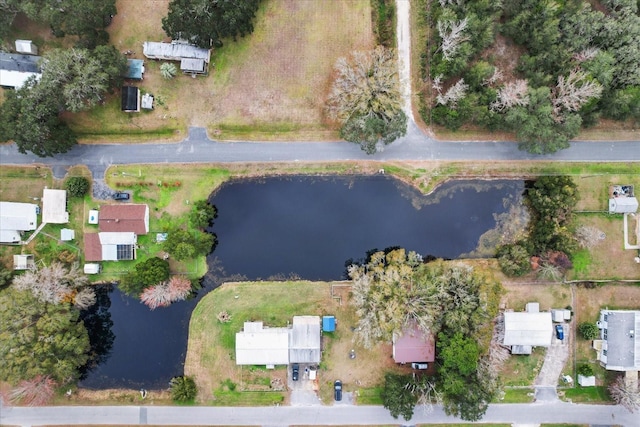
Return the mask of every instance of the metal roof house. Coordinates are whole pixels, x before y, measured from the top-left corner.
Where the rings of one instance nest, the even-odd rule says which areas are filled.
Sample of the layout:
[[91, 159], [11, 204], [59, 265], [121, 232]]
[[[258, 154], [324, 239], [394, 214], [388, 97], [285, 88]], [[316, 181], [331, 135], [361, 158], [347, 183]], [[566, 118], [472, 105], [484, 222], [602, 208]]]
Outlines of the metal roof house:
[[289, 362], [289, 328], [272, 328], [264, 327], [263, 322], [245, 322], [243, 331], [236, 333], [236, 365], [264, 365], [271, 367], [277, 365], [287, 365]]
[[435, 359], [435, 340], [432, 334], [427, 334], [422, 331], [415, 324], [408, 327], [398, 336], [394, 336], [393, 341], [392, 355], [395, 362], [402, 364], [417, 362], [433, 362]]
[[618, 197], [609, 199], [609, 213], [633, 213], [637, 212], [639, 204], [636, 197]]
[[19, 243], [21, 240], [21, 232], [26, 231], [31, 231], [37, 229], [37, 205], [29, 203], [0, 202], [0, 243]]
[[[508, 346], [523, 346], [525, 350], [538, 346], [547, 347], [551, 345], [553, 335], [552, 316], [550, 312], [505, 312], [504, 317], [505, 329], [503, 345]], [[518, 351], [519, 354], [528, 354], [523, 352]]]
[[85, 261], [109, 261], [132, 260], [136, 258], [135, 250], [136, 250], [137, 237], [135, 233], [131, 232], [101, 232], [99, 233], [88, 233], [84, 235], [84, 243]]
[[291, 330], [289, 336], [289, 363], [319, 363], [321, 351], [321, 339], [320, 316], [294, 316]]
[[618, 371], [636, 371], [640, 370], [640, 339], [638, 335], [640, 331], [640, 310], [633, 311], [629, 310], [601, 310], [600, 315], [600, 319], [597, 323], [601, 331], [601, 348], [598, 353], [598, 359], [607, 370]]
[[42, 75], [41, 70], [39, 65], [41, 58], [40, 56], [27, 55], [12, 53], [4, 53], [0, 52], [0, 86], [17, 89], [23, 86], [29, 78], [33, 76], [36, 80], [40, 79]]
[[98, 219], [99, 228], [101, 232], [132, 232], [138, 235], [146, 235], [149, 231], [149, 207], [145, 204], [120, 204], [118, 205], [106, 205], [101, 208], [99, 212]]
[[64, 224], [69, 222], [69, 215], [66, 210], [67, 194], [67, 190], [45, 189], [44, 188], [42, 202], [43, 202], [42, 213], [42, 222], [47, 223]]
[[143, 42], [143, 53], [147, 58], [174, 61], [181, 61], [180, 68], [184, 73], [195, 74], [206, 74], [208, 65], [210, 62], [210, 49], [204, 49], [188, 44], [180, 43]]

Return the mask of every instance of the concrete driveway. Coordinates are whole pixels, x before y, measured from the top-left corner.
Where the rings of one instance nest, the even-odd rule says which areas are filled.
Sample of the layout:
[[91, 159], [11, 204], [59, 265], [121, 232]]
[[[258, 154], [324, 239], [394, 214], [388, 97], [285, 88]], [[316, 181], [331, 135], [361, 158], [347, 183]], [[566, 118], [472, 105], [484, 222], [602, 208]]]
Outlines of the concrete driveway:
[[549, 402], [558, 400], [556, 389], [562, 371], [569, 356], [570, 342], [571, 338], [569, 324], [563, 322], [564, 336], [564, 340], [559, 340], [556, 338], [555, 331], [551, 346], [547, 349], [543, 365], [534, 383], [536, 391], [535, 397], [537, 401], [544, 401]]

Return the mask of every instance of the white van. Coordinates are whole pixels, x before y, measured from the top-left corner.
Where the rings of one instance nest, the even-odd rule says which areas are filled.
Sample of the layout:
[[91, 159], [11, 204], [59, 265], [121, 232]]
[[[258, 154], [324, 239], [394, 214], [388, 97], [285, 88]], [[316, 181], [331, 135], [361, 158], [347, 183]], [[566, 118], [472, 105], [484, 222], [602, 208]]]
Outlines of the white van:
[[424, 370], [428, 369], [428, 363], [424, 362], [412, 362], [411, 365], [412, 369], [420, 370]]

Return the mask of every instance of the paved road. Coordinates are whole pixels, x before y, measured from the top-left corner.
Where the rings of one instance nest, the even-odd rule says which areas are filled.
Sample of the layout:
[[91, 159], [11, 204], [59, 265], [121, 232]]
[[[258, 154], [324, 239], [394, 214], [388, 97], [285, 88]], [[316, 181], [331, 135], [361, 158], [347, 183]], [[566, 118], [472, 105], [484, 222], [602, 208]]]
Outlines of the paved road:
[[598, 162], [603, 161], [621, 162], [640, 161], [640, 141], [628, 142], [573, 142], [570, 148], [552, 155], [536, 156], [519, 150], [514, 142], [440, 142], [426, 137], [414, 124], [410, 122], [408, 134], [374, 155], [368, 156], [355, 144], [343, 142], [215, 142], [209, 139], [203, 128], [191, 128], [188, 137], [180, 143], [122, 145], [118, 144], [78, 145], [68, 152], [51, 158], [40, 158], [31, 154], [20, 154], [14, 144], [0, 145], [0, 164], [42, 164], [52, 166], [57, 177], [63, 176], [65, 169], [72, 165], [85, 164], [91, 169], [96, 179], [102, 178], [109, 165], [144, 163], [210, 163], [311, 161], [320, 162], [356, 160], [388, 161], [393, 160], [485, 160], [491, 161], [514, 160], [541, 160]]
[[[95, 425], [99, 424], [122, 425], [152, 424], [157, 425], [276, 425], [280, 426], [299, 425], [393, 425], [403, 421], [393, 419], [384, 408], [377, 406], [323, 406], [289, 407], [194, 407], [122, 406], [114, 407], [102, 406], [80, 407], [2, 407], [0, 413], [0, 425]], [[481, 422], [486, 423], [505, 423], [528, 424], [553, 423], [598, 424], [603, 425], [614, 424], [629, 427], [638, 427], [638, 416], [618, 406], [582, 405], [558, 402], [549, 404], [492, 404]], [[413, 418], [405, 424], [450, 423], [460, 421], [445, 414], [438, 406], [429, 414], [418, 408]]]

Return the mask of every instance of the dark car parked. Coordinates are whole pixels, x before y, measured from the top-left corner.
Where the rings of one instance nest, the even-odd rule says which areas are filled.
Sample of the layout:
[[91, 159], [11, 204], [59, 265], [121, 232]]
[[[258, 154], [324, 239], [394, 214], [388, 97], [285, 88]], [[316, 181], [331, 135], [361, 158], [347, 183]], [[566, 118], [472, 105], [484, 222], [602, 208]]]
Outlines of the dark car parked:
[[563, 326], [560, 324], [559, 324], [555, 326], [556, 335], [557, 339], [562, 340], [564, 339], [564, 335]]
[[129, 193], [123, 192], [116, 192], [115, 194], [114, 192], [113, 198], [114, 200], [123, 201], [129, 200], [130, 196]]
[[294, 381], [298, 381], [299, 377], [299, 365], [297, 364], [293, 364], [292, 369], [292, 380]]
[[336, 380], [334, 383], [334, 397], [335, 401], [341, 401], [342, 399], [342, 383], [340, 380]]

